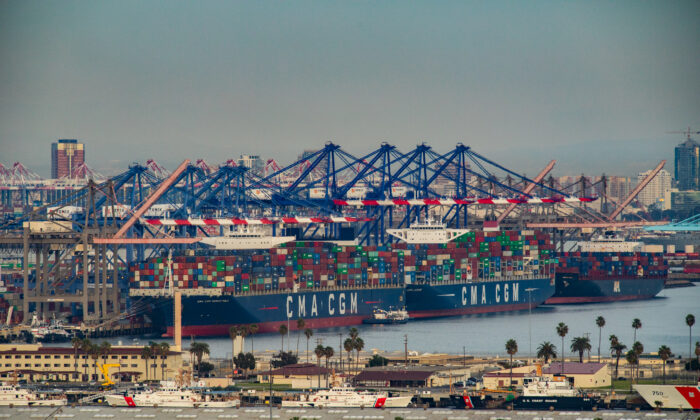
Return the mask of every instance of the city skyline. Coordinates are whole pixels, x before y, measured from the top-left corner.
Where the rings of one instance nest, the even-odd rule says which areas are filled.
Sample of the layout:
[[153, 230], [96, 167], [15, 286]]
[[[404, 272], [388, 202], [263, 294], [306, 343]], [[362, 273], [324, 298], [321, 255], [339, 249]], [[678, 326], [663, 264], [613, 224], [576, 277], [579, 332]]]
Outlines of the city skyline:
[[694, 19], [700, 9], [697, 2], [652, 3], [622, 2], [443, 2], [438, 5], [407, 2], [361, 3], [240, 3], [92, 2], [78, 1], [38, 4], [10, 1], [0, 4], [0, 142], [3, 165], [17, 161], [47, 177], [50, 165], [43, 150], [58, 138], [77, 138], [91, 149], [88, 165], [107, 174], [123, 171], [131, 162], [152, 158], [170, 169], [186, 158], [202, 158], [214, 164], [250, 153], [290, 163], [301, 150], [318, 148], [330, 140], [357, 155], [386, 141], [406, 152], [422, 141], [445, 153], [460, 142], [522, 173], [534, 174], [552, 159], [557, 160], [555, 174], [608, 174], [634, 176], [655, 166], [663, 158], [672, 164], [674, 147], [685, 139], [679, 134], [666, 134], [698, 123], [700, 58], [696, 52], [700, 31]]

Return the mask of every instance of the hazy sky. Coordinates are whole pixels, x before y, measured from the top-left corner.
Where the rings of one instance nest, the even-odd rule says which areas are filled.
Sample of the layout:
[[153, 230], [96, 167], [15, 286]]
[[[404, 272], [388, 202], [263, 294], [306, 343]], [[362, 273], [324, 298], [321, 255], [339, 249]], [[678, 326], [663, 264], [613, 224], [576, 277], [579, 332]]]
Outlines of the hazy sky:
[[86, 143], [88, 165], [107, 173], [116, 173], [132, 162], [152, 158], [171, 168], [186, 157], [218, 163], [248, 152], [290, 163], [304, 148], [318, 148], [330, 139], [358, 156], [386, 141], [406, 151], [423, 141], [444, 153], [460, 142], [519, 171], [531, 174], [554, 158], [558, 161], [556, 174], [636, 174], [666, 157], [671, 173], [673, 148], [683, 137], [665, 132], [700, 125], [700, 1], [421, 1], [249, 1], [4, 1], [0, 2], [0, 163], [19, 161], [45, 176], [49, 173], [50, 143], [58, 138], [77, 138]]

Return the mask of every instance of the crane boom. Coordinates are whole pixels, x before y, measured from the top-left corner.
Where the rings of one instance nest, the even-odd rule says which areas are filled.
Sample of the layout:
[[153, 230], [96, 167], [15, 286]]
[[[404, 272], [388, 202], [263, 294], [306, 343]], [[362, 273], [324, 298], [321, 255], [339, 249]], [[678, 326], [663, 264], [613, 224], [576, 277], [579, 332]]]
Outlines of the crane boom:
[[185, 159], [176, 170], [172, 172], [144, 202], [141, 206], [123, 226], [117, 231], [113, 237], [113, 239], [117, 239], [123, 236], [144, 213], [151, 207], [172, 184], [187, 167], [190, 162], [188, 159]]
[[625, 200], [612, 212], [608, 218], [609, 220], [613, 221], [646, 186], [658, 173], [664, 166], [667, 160], [662, 160], [633, 190]]
[[[539, 183], [553, 168], [556, 162], [557, 161], [553, 160], [533, 179], [534, 183], [527, 184], [527, 187], [523, 191], [523, 193], [528, 194], [534, 189], [536, 185], [535, 183]], [[502, 213], [501, 213], [497, 219], [497, 222], [500, 224], [512, 211], [518, 204], [513, 203]]]

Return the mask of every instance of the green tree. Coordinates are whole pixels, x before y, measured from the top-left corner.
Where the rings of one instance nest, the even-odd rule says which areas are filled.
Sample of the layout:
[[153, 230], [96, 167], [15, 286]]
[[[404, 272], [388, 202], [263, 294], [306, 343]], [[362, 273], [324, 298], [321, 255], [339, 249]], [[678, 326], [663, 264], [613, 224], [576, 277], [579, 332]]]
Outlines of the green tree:
[[356, 352], [356, 370], [359, 370], [359, 354], [364, 348], [364, 344], [365, 346], [363, 339], [359, 337], [356, 337], [354, 341], [354, 348]]
[[252, 371], [255, 370], [256, 366], [256, 361], [255, 357], [253, 353], [250, 352], [246, 354], [246, 360], [247, 368]]
[[516, 340], [512, 339], [510, 339], [506, 342], [505, 346], [506, 352], [509, 354], [510, 358], [510, 385], [511, 389], [513, 387], [512, 376], [513, 359], [513, 355], [517, 353], [518, 349], [518, 346]]
[[97, 378], [97, 360], [99, 359], [100, 355], [100, 346], [96, 344], [92, 344], [90, 347], [89, 351], [89, 355], [93, 360], [93, 378]]
[[254, 338], [253, 336], [258, 332], [259, 328], [260, 327], [256, 324], [251, 324], [247, 326], [247, 333], [251, 338], [251, 353], [255, 354], [254, 353]]
[[561, 369], [561, 373], [563, 376], [564, 372], [564, 362], [565, 358], [564, 351], [564, 338], [568, 333], [568, 326], [562, 322], [561, 322], [557, 325], [556, 330], [557, 334], [561, 337], [562, 341], [562, 348]]
[[692, 327], [694, 326], [695, 322], [695, 318], [693, 314], [687, 314], [685, 320], [687, 326], [688, 324], [689, 330], [689, 362], [692, 358], [691, 346], [692, 340]]
[[376, 367], [387, 366], [388, 364], [388, 359], [384, 357], [377, 354], [376, 354], [371, 358], [369, 359], [368, 364], [369, 367]]
[[570, 348], [572, 352], [579, 352], [579, 362], [583, 364], [583, 355], [585, 351], [591, 351], [591, 346], [590, 341], [588, 337], [573, 337]]
[[600, 364], [601, 358], [601, 346], [602, 332], [602, 328], [605, 326], [606, 322], [605, 318], [602, 316], [598, 316], [596, 319], [596, 324], [599, 329], [599, 334], [598, 355], [598, 361]]
[[157, 377], [156, 373], [157, 365], [157, 360], [159, 352], [159, 344], [153, 341], [149, 341], [149, 346], [151, 349], [151, 357], [153, 360], [151, 364], [152, 365], [153, 373], [153, 378], [156, 379]]
[[165, 368], [168, 354], [170, 353], [170, 345], [166, 342], [162, 342], [157, 346], [158, 352], [158, 356], [160, 356], [161, 360], [161, 379], [165, 381]]
[[663, 375], [663, 384], [665, 384], [665, 367], [668, 359], [673, 356], [673, 355], [670, 348], [665, 345], [662, 345], [658, 350], [658, 354], [662, 361]]
[[644, 350], [644, 345], [640, 342], [635, 342], [632, 347], [632, 351], [636, 352], [638, 362], [636, 371], [637, 373], [637, 378], [638, 380], [639, 372], [639, 361], [640, 357]]
[[547, 364], [549, 361], [549, 359], [555, 359], [557, 356], [556, 350], [556, 346], [549, 342], [545, 341], [538, 347], [537, 352], [537, 357], [544, 359], [544, 364]]
[[309, 363], [309, 341], [310, 339], [313, 335], [314, 334], [312, 329], [308, 328], [307, 327], [304, 331], [304, 335], [305, 335], [307, 341], [306, 348], [306, 355], [307, 363]]
[[209, 356], [210, 352], [209, 346], [207, 343], [199, 342], [192, 342], [189, 349], [190, 354], [196, 358], [196, 365], [198, 373], [200, 373], [199, 368], [203, 358], [205, 354]]
[[633, 342], [637, 342], [636, 338], [637, 332], [637, 330], [641, 328], [642, 327], [642, 323], [640, 319], [636, 318], [634, 318], [632, 323], [632, 327], [634, 330], [634, 335]]
[[326, 346], [324, 350], [324, 356], [326, 359], [326, 368], [328, 368], [329, 363], [329, 359], [333, 357], [334, 355], [334, 351], [333, 347], [329, 346]]
[[89, 338], [83, 338], [81, 344], [81, 351], [84, 353], [85, 361], [83, 364], [84, 372], [84, 376], [88, 378], [88, 363], [87, 359], [89, 356], [90, 351], [93, 346], [93, 344]]
[[71, 340], [71, 344], [74, 350], [74, 375], [76, 379], [78, 375], [78, 350], [81, 348], [82, 344], [82, 339], [79, 338], [74, 336]]
[[623, 353], [627, 346], [620, 342], [620, 341], [616, 339], [611, 341], [610, 350], [612, 355], [616, 356], [615, 371], [615, 378], [619, 377], [618, 376], [619, 361]]
[[152, 350], [150, 346], [144, 346], [141, 350], [140, 354], [142, 359], [144, 359], [145, 366], [146, 380], [147, 382], [149, 379], [149, 362], [152, 356]]
[[637, 353], [632, 349], [627, 352], [626, 356], [626, 360], [631, 367], [633, 375], [632, 374], [633, 378], [634, 381], [634, 376], [635, 366], [637, 366], [639, 362], [639, 357]]
[[305, 322], [302, 318], [298, 318], [296, 322], [297, 330], [298, 330], [297, 337], [297, 347], [296, 352], [298, 358], [299, 349], [299, 346], [300, 338], [305, 327]]
[[[317, 358], [317, 364], [320, 369], [320, 361], [323, 356], [324, 358], [325, 352], [325, 347], [320, 344], [315, 348], [314, 353]], [[320, 380], [320, 371], [319, 373], [318, 385], [319, 389], [321, 387]]]
[[281, 351], [284, 352], [284, 337], [288, 332], [288, 327], [284, 324], [283, 324], [279, 326], [278, 332], [280, 333], [281, 337]]
[[343, 347], [346, 352], [347, 352], [348, 358], [348, 362], [347, 367], [348, 365], [348, 370], [350, 370], [350, 365], [351, 353], [354, 349], [354, 342], [352, 338], [346, 338], [343, 343]]

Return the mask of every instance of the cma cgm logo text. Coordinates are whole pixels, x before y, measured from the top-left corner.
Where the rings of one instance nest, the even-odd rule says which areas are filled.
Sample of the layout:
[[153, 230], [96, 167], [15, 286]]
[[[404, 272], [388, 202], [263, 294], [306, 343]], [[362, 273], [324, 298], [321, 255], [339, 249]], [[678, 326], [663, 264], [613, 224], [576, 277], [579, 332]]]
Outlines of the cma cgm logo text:
[[[296, 306], [294, 305], [295, 301], [294, 296], [287, 296], [286, 305], [286, 314], [288, 318], [301, 317], [309, 316], [313, 317], [319, 315], [319, 300], [316, 294], [312, 294], [307, 301], [307, 295], [298, 295], [296, 301]], [[358, 313], [358, 293], [338, 293], [340, 294], [328, 293], [327, 312], [328, 316]], [[310, 305], [309, 311], [307, 313], [307, 304]], [[322, 305], [326, 302], [321, 302]], [[296, 315], [294, 314], [296, 309]]]
[[[488, 296], [485, 284], [480, 286], [475, 285], [468, 287], [466, 286], [462, 287], [461, 302], [463, 306], [471, 305], [488, 304]], [[506, 303], [519, 301], [519, 283], [505, 283], [503, 284], [496, 284], [494, 290], [494, 295], [495, 303]]]

